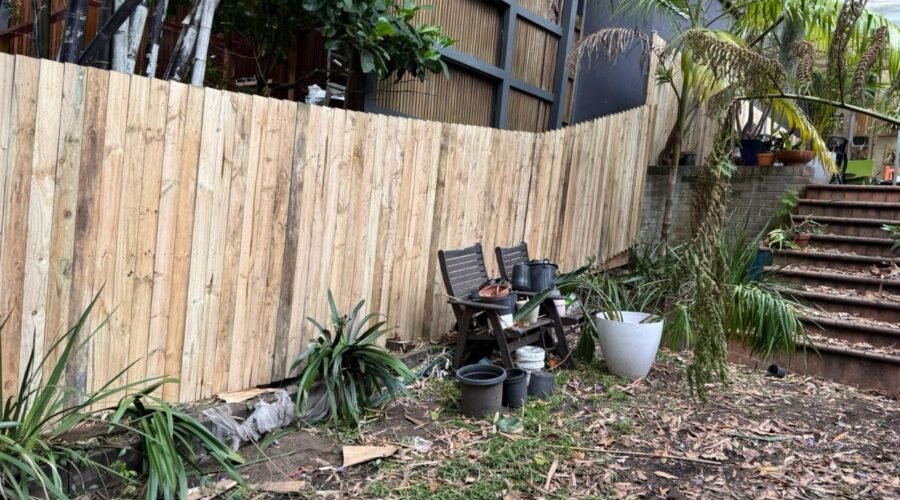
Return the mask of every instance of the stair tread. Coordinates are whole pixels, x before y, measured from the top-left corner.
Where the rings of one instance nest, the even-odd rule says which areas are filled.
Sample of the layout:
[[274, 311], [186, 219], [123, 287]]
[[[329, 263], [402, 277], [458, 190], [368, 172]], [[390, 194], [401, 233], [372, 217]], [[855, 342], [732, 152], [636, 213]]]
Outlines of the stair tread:
[[875, 225], [896, 224], [900, 221], [888, 219], [858, 218], [859, 217], [846, 217], [828, 216], [804, 214], [791, 214], [792, 219], [801, 221], [808, 220], [821, 223], [833, 223], [856, 224]]
[[812, 234], [810, 239], [814, 240], [833, 241], [848, 243], [856, 243], [891, 246], [894, 243], [892, 239], [888, 238], [882, 238], [858, 236], [852, 236], [832, 234]]
[[853, 282], [854, 281], [880, 285], [895, 286], [900, 287], [900, 274], [894, 275], [881, 275], [875, 276], [870, 273], [866, 274], [822, 267], [804, 267], [793, 265], [786, 266], [768, 266], [764, 267], [765, 271], [781, 275], [785, 275], [823, 279], [828, 279]]
[[900, 191], [900, 187], [876, 185], [864, 185], [842, 184], [810, 184], [806, 187], [820, 190], [841, 191]]
[[773, 250], [774, 255], [780, 255], [818, 258], [836, 260], [843, 260], [859, 262], [866, 262], [875, 264], [892, 262], [896, 263], [900, 263], [900, 257], [891, 257], [869, 256], [838, 252], [809, 250], [784, 250]]
[[828, 205], [833, 206], [860, 207], [894, 209], [900, 209], [900, 202], [884, 202], [866, 201], [835, 199], [824, 199], [800, 198], [798, 200], [798, 204]]
[[830, 292], [823, 289], [815, 290], [807, 290], [803, 289], [791, 291], [793, 295], [808, 300], [834, 302], [843, 302], [849, 304], [853, 304], [882, 309], [895, 309], [900, 311], [900, 301], [897, 297], [890, 294], [882, 293], [877, 296], [860, 296], [855, 294], [847, 293], [855, 290], [849, 289], [838, 289], [827, 287], [825, 288], [830, 288]]
[[883, 348], [875, 347], [865, 343], [852, 343], [833, 338], [820, 335], [808, 334], [808, 340], [801, 342], [819, 351], [830, 352], [840, 352], [840, 354], [877, 360], [900, 365], [900, 349], [896, 348], [882, 347]]
[[799, 312], [799, 319], [805, 323], [817, 325], [823, 328], [827, 333], [827, 327], [832, 327], [851, 330], [867, 331], [882, 335], [896, 336], [900, 343], [900, 323], [892, 323], [864, 318], [846, 313], [836, 313], [805, 308]]

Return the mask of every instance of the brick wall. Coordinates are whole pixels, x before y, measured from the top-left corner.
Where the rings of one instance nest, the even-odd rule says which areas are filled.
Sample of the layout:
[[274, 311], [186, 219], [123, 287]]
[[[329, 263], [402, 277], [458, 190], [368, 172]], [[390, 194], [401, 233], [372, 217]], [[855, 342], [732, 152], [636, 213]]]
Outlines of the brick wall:
[[[739, 229], [745, 225], [749, 234], [755, 235], [767, 226], [780, 199], [788, 190], [802, 191], [804, 186], [813, 182], [814, 168], [806, 166], [766, 167], [744, 166], [738, 168], [731, 182], [731, 195], [729, 201], [730, 218], [729, 227]], [[652, 244], [659, 241], [668, 178], [669, 168], [652, 166], [648, 170], [644, 196], [640, 240], [642, 244]], [[694, 166], [679, 167], [677, 190], [673, 208], [672, 242], [681, 242], [689, 237], [691, 229], [691, 211], [690, 206], [694, 187], [700, 167]]]

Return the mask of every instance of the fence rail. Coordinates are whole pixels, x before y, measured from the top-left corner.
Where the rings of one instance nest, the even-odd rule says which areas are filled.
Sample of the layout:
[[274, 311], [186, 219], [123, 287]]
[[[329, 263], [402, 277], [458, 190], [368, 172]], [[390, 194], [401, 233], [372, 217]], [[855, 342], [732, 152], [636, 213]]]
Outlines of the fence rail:
[[292, 361], [313, 337], [305, 317], [325, 318], [328, 288], [345, 308], [364, 297], [370, 310], [384, 312], [403, 339], [444, 333], [451, 324], [436, 259], [437, 250], [483, 242], [488, 249], [527, 240], [535, 256], [557, 259], [565, 269], [596, 255], [606, 260], [628, 249], [637, 239], [652, 111], [643, 107], [562, 130], [537, 134], [348, 112], [16, 56], [0, 55], [0, 311], [10, 316], [2, 335], [3, 385], [7, 395], [15, 389], [30, 351], [45, 352], [102, 289], [88, 329], [100, 328], [67, 372], [67, 384], [82, 389], [100, 386], [133, 361], [120, 383], [168, 374], [182, 379], [164, 395], [172, 400], [190, 400], [285, 378]]

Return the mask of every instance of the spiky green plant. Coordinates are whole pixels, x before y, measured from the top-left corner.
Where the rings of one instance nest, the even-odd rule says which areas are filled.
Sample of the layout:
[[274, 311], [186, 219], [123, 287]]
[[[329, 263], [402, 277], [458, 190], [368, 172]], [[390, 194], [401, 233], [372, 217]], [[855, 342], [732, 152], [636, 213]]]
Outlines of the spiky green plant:
[[[17, 394], [5, 395], [0, 385], [0, 473], [0, 498], [28, 498], [36, 492], [47, 498], [66, 498], [68, 493], [60, 471], [65, 462], [79, 469], [97, 470], [117, 477], [132, 487], [139, 486], [143, 481], [94, 460], [91, 453], [98, 447], [66, 442], [65, 435], [80, 425], [105, 424], [108, 430], [140, 435], [143, 446], [148, 487], [147, 499], [155, 499], [160, 493], [166, 498], [186, 498], [187, 481], [183, 464], [195, 464], [190, 442], [197, 441], [239, 482], [240, 476], [231, 464], [240, 462], [242, 458], [217, 439], [192, 417], [149, 395], [165, 384], [178, 382], [174, 379], [160, 378], [146, 379], [120, 386], [113, 386], [113, 381], [120, 380], [134, 363], [125, 367], [97, 390], [83, 395], [63, 385], [63, 378], [66, 367], [75, 353], [93, 335], [81, 336], [99, 293], [87, 307], [74, 326], [52, 344], [39, 361], [32, 348]], [[113, 417], [107, 420], [100, 417], [114, 409], [103, 407], [103, 402], [121, 397]], [[142, 399], [151, 399], [156, 402], [153, 406], [144, 406]], [[0, 350], [0, 371], [2, 371], [2, 350]], [[48, 375], [44, 378], [45, 367]]]
[[292, 371], [302, 366], [296, 403], [299, 414], [308, 398], [310, 390], [317, 381], [323, 381], [330, 410], [330, 421], [336, 425], [345, 424], [358, 425], [365, 412], [371, 407], [373, 399], [377, 398], [386, 390], [389, 395], [394, 396], [407, 393], [402, 381], [414, 375], [404, 363], [375, 342], [388, 331], [385, 321], [371, 322], [382, 315], [375, 312], [360, 316], [365, 302], [360, 300], [349, 315], [340, 314], [330, 290], [327, 295], [331, 317], [331, 329], [327, 328], [312, 318], [307, 318], [321, 335], [293, 362]]
[[892, 248], [894, 252], [900, 251], [900, 224], [896, 225], [885, 224], [880, 228], [888, 233], [890, 239], [894, 241]]
[[241, 456], [217, 438], [205, 427], [190, 415], [151, 395], [151, 390], [143, 390], [121, 400], [110, 421], [113, 426], [124, 426], [135, 431], [140, 436], [145, 478], [145, 499], [154, 500], [161, 494], [167, 500], [178, 498], [188, 498], [188, 467], [198, 474], [202, 474], [194, 448], [198, 443], [214, 461], [218, 463], [229, 476], [240, 484], [245, 483], [234, 465], [244, 463]]
[[[97, 390], [85, 395], [77, 395], [63, 384], [65, 368], [77, 349], [86, 341], [81, 335], [96, 301], [96, 296], [74, 325], [54, 342], [39, 359], [32, 347], [16, 394], [5, 394], [0, 386], [0, 460], [0, 497], [27, 498], [35, 491], [40, 491], [47, 498], [66, 498], [66, 491], [59, 470], [64, 461], [83, 468], [103, 469], [116, 474], [90, 458], [89, 450], [63, 442], [62, 437], [77, 426], [98, 420], [97, 415], [100, 411], [92, 408], [139, 385], [145, 385], [151, 390], [158, 388], [165, 381], [158, 379], [114, 387], [110, 381]], [[129, 365], [110, 379], [117, 380], [127, 372]], [[0, 372], [2, 372], [2, 348], [0, 348]], [[0, 323], [0, 336], [6, 333]]]

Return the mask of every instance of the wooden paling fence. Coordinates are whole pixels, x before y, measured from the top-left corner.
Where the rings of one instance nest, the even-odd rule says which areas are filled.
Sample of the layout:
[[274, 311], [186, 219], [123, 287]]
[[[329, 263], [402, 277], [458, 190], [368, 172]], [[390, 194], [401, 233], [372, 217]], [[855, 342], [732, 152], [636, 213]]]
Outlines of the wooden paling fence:
[[581, 264], [591, 255], [605, 261], [631, 247], [637, 239], [653, 107], [643, 107], [562, 130], [534, 134], [342, 111], [16, 56], [0, 55], [0, 311], [9, 317], [2, 331], [2, 381], [6, 395], [15, 390], [32, 348], [41, 356], [77, 319], [96, 294], [100, 294], [85, 331], [98, 330], [70, 364], [65, 383], [80, 389], [98, 388], [134, 361], [118, 383], [165, 375], [182, 379], [163, 393], [169, 400], [190, 400], [286, 378], [292, 361], [315, 335], [305, 317], [326, 318], [326, 290], [331, 289], [344, 310], [364, 298], [370, 311], [382, 311], [401, 338], [414, 339], [447, 332], [451, 321], [436, 260], [436, 250], [483, 243], [487, 249], [527, 240], [534, 256], [557, 259], [564, 269]]

